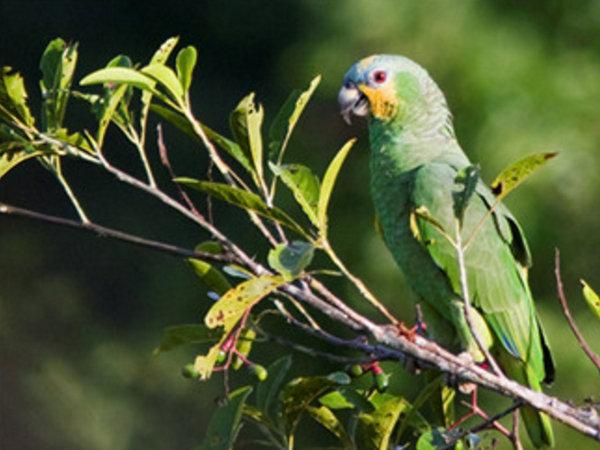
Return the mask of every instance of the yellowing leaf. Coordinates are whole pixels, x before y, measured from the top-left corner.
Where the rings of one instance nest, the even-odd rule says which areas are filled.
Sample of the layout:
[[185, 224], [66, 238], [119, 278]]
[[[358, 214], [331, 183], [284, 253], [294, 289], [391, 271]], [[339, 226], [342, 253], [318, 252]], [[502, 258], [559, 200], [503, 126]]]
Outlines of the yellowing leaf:
[[2, 177], [17, 165], [31, 158], [38, 156], [42, 154], [42, 152], [36, 151], [32, 152], [28, 151], [19, 151], [21, 152], [9, 153], [5, 153], [0, 156], [0, 178]]
[[230, 117], [230, 127], [235, 139], [245, 153], [250, 155], [252, 159], [255, 171], [255, 180], [258, 186], [262, 183], [264, 174], [263, 161], [263, 146], [261, 130], [264, 114], [263, 109], [261, 105], [255, 105], [253, 92], [240, 101], [236, 108], [232, 113]]
[[328, 167], [323, 178], [319, 198], [317, 211], [317, 220], [320, 233], [323, 237], [327, 237], [327, 230], [328, 226], [327, 213], [328, 206], [335, 182], [342, 165], [348, 153], [356, 141], [354, 138], [346, 142], [336, 155]]
[[198, 373], [201, 380], [205, 380], [209, 378], [211, 374], [216, 363], [217, 358], [220, 351], [220, 347], [222, 342], [212, 347], [206, 355], [201, 355], [197, 356], [194, 363], [194, 367]]
[[596, 292], [588, 285], [584, 279], [580, 280], [583, 286], [582, 292], [585, 300], [588, 306], [594, 315], [600, 320], [600, 298]]
[[280, 286], [285, 283], [285, 279], [281, 276], [277, 275], [263, 275], [241, 283], [228, 291], [210, 308], [204, 319], [206, 325], [210, 328], [214, 328], [218, 326], [224, 326], [227, 334], [241, 318], [247, 309], [271, 293]]
[[517, 187], [534, 172], [551, 159], [555, 157], [558, 153], [541, 153], [528, 156], [505, 168], [500, 173], [492, 183], [491, 188], [495, 195], [500, 199], [504, 198], [513, 190]]

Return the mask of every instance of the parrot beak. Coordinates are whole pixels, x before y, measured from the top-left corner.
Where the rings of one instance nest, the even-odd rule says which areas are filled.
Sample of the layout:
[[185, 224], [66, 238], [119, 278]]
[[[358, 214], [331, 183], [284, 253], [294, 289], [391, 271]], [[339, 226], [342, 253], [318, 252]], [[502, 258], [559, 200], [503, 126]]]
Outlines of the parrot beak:
[[367, 98], [355, 83], [349, 81], [344, 83], [343, 87], [340, 90], [338, 96], [338, 100], [340, 107], [341, 114], [346, 123], [351, 124], [351, 115], [353, 114], [357, 116], [366, 116], [369, 112], [369, 103]]

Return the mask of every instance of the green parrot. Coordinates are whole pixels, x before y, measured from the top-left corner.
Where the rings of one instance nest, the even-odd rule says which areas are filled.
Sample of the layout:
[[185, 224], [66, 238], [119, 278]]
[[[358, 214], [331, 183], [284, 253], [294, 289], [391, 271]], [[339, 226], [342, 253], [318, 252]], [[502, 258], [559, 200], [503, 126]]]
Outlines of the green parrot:
[[[453, 195], [463, 187], [457, 183], [457, 176], [472, 165], [457, 141], [453, 127], [452, 116], [443, 93], [425, 69], [406, 57], [393, 55], [375, 55], [357, 62], [347, 71], [338, 98], [343, 116], [348, 123], [351, 115], [367, 116], [371, 151], [370, 164], [372, 197], [385, 242], [415, 292], [422, 300], [423, 311], [429, 335], [445, 347], [466, 352], [477, 362], [483, 362], [484, 358], [466, 322], [456, 249], [443, 233], [454, 238], [457, 229]], [[468, 288], [477, 332], [496, 359], [507, 376], [539, 392], [542, 382], [551, 382], [554, 375], [554, 363], [535, 309], [527, 278], [527, 270], [531, 263], [530, 251], [520, 225], [503, 204], [497, 204], [490, 218], [489, 213], [497, 199], [485, 183], [478, 179], [475, 191], [464, 212], [461, 235], [464, 243], [477, 228], [477, 233], [464, 254]], [[554, 439], [550, 420], [546, 415], [526, 406], [521, 409], [524, 424], [534, 447], [552, 446]], [[416, 213], [425, 209], [430, 217]]]

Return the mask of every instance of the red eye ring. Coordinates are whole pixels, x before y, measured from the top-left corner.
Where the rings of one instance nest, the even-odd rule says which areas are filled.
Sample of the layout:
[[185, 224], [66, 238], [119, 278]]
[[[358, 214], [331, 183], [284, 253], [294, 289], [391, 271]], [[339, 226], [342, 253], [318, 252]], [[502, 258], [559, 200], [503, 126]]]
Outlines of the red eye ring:
[[373, 73], [373, 79], [376, 83], [380, 84], [386, 81], [387, 77], [387, 73], [385, 71], [381, 70], [378, 70]]

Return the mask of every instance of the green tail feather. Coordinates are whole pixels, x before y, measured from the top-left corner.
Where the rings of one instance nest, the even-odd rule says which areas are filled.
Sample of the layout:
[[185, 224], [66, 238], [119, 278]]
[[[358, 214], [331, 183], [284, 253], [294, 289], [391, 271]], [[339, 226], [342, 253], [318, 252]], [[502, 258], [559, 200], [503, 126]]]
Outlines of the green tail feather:
[[[554, 435], [550, 419], [546, 414], [538, 411], [534, 408], [530, 406], [523, 406], [521, 409], [521, 416], [529, 438], [533, 445], [537, 448], [554, 447]], [[498, 355], [498, 359], [507, 376], [519, 383], [527, 386], [533, 390], [538, 392], [542, 391], [538, 376], [534, 374], [532, 369], [519, 360], [502, 351], [502, 355]]]

